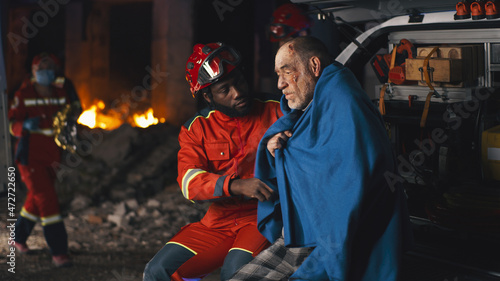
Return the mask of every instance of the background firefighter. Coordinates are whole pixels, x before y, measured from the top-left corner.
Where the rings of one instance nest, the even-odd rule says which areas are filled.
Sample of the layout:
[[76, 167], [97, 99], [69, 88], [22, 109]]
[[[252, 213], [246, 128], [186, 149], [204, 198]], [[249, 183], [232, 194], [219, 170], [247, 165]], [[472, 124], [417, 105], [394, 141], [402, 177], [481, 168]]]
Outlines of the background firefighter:
[[[67, 105], [72, 103], [80, 104], [76, 93], [68, 94], [63, 85], [56, 85], [56, 72], [61, 63], [54, 54], [43, 53], [34, 57], [32, 64], [32, 79], [24, 83], [16, 92], [8, 114], [11, 134], [17, 138], [15, 154], [15, 160], [20, 172], [21, 178], [28, 190], [26, 200], [16, 223], [15, 234], [16, 232], [15, 246], [18, 252], [23, 253], [30, 252], [26, 242], [36, 222], [42, 223], [44, 235], [52, 256], [53, 263], [59, 267], [68, 266], [72, 264], [68, 254], [67, 233], [60, 212], [58, 200], [54, 185], [55, 175], [51, 165], [55, 162], [59, 162], [61, 153], [60, 149], [54, 141], [53, 119], [58, 112]], [[64, 83], [64, 80], [59, 79], [59, 83]]]
[[287, 3], [276, 8], [272, 15], [272, 21], [269, 25], [269, 40], [272, 42], [278, 42], [280, 47], [281, 46], [292, 39], [301, 36], [306, 36], [310, 34], [310, 29], [312, 25], [312, 20], [308, 16], [305, 10], [301, 9], [298, 5]]

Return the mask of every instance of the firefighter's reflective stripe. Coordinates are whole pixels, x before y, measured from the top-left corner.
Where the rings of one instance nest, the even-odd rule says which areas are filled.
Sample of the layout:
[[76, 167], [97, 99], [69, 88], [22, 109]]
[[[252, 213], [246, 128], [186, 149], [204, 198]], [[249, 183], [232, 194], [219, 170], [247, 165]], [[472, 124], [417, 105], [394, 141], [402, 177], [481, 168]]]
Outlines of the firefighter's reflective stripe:
[[60, 214], [56, 214], [48, 217], [43, 217], [41, 218], [41, 222], [42, 226], [44, 226], [56, 223], [62, 221], [62, 218]]
[[47, 136], [54, 136], [55, 133], [53, 129], [49, 128], [45, 129], [40, 129], [33, 131], [31, 131], [31, 133], [35, 133], [40, 134]]
[[65, 81], [65, 77], [57, 77], [55, 81], [52, 83], [56, 85], [55, 86], [61, 87], [63, 86]]
[[170, 241], [168, 242], [164, 245], [173, 244], [174, 244], [182, 247], [193, 253], [195, 255], [197, 255], [197, 252], [186, 246], [182, 244], [177, 242]]
[[[32, 131], [30, 131], [31, 133], [40, 134], [47, 136], [54, 136], [55, 134], [55, 133], [54, 129], [50, 128], [46, 128], [44, 129], [40, 129]], [[9, 122], [9, 130], [11, 134], [11, 135], [15, 136], [14, 132], [13, 131], [12, 127], [14, 123], [14, 121], [10, 121], [12, 122]]]
[[30, 213], [23, 207], [20, 213], [21, 216], [34, 222], [36, 222], [40, 221], [40, 218], [37, 216]]
[[54, 105], [59, 105], [64, 104], [66, 103], [66, 99], [65, 97], [61, 97], [59, 98], [42, 98], [28, 99], [24, 99], [24, 104], [26, 107], [35, 106]]
[[201, 169], [188, 169], [184, 176], [182, 180], [182, 192], [185, 198], [189, 199], [189, 184], [192, 179], [196, 176], [202, 173], [206, 173], [206, 171]]
[[9, 131], [12, 136], [15, 136], [15, 134], [12, 127], [13, 127], [14, 121], [10, 121], [9, 124]]
[[195, 122], [195, 120], [201, 117], [206, 119], [210, 118], [210, 115], [216, 111], [214, 110], [210, 111], [205, 115], [207, 116], [202, 115], [198, 115], [191, 120], [187, 122], [184, 126], [186, 127], [188, 131], [191, 129], [191, 125]]
[[252, 256], [253, 254], [253, 252], [246, 249], [235, 247], [236, 248], [231, 248], [228, 252], [232, 251], [233, 250], [238, 250], [246, 252], [251, 254]]

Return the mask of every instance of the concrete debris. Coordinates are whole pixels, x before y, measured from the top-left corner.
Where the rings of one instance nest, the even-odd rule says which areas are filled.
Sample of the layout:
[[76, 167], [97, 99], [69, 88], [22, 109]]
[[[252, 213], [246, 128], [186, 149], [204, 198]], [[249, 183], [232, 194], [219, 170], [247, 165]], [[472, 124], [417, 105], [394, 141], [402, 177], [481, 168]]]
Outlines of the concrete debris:
[[77, 195], [71, 202], [71, 207], [70, 207], [72, 211], [75, 211], [83, 209], [89, 206], [91, 202], [91, 200], [89, 197], [82, 195]]
[[69, 249], [73, 251], [78, 251], [82, 249], [82, 245], [79, 243], [75, 241], [69, 241], [68, 244]]
[[116, 204], [114, 210], [113, 215], [119, 216], [123, 217], [126, 213], [126, 207], [124, 202], [119, 202], [121, 203]]
[[124, 161], [124, 160], [129, 154], [132, 148], [133, 143], [136, 142], [139, 136], [139, 132], [132, 127], [128, 124], [124, 124], [117, 129], [110, 131], [101, 131], [102, 137], [102, 142], [100, 143], [94, 142], [97, 144], [92, 146], [91, 154], [95, 158], [101, 160], [109, 166], [116, 166]]
[[107, 216], [107, 220], [110, 222], [114, 223], [117, 227], [121, 227], [126, 225], [126, 220], [123, 216], [111, 214]]
[[147, 209], [143, 207], [140, 207], [137, 212], [138, 216], [140, 217], [144, 217], [148, 215]]
[[130, 199], [129, 199], [125, 201], [126, 206], [131, 210], [137, 210], [139, 206], [137, 200], [134, 198]]
[[160, 206], [160, 202], [157, 200], [152, 198], [148, 200], [146, 206], [152, 208], [159, 208]]
[[88, 223], [93, 224], [97, 224], [99, 225], [103, 223], [103, 219], [99, 216], [93, 215], [88, 215], [87, 218], [86, 217]]
[[151, 214], [152, 217], [154, 218], [158, 218], [162, 215], [161, 214], [156, 208]]
[[[176, 180], [177, 174], [178, 128], [165, 124], [159, 124], [145, 129], [132, 127], [125, 125], [114, 131], [91, 130], [82, 135], [82, 139], [87, 139], [93, 144], [92, 150], [82, 154], [77, 154], [70, 158], [63, 157], [63, 159], [73, 159], [71, 163], [67, 162], [62, 163], [67, 169], [59, 173], [56, 187], [61, 203], [61, 210], [66, 214], [65, 223], [68, 232], [70, 252], [89, 251], [102, 251], [109, 247], [125, 250], [142, 250], [146, 248], [157, 250], [185, 225], [190, 222], [199, 221], [206, 212], [209, 203], [195, 204], [184, 198]], [[42, 242], [41, 247], [46, 247]]]
[[[177, 175], [177, 153], [179, 148], [178, 139], [179, 128], [168, 124], [162, 123], [145, 129], [133, 127], [126, 124], [113, 131], [107, 131], [100, 129], [90, 129], [86, 127], [82, 128], [80, 134], [81, 141], [92, 145], [85, 151], [78, 151], [74, 154], [64, 153], [56, 171], [57, 176], [56, 187], [62, 205], [70, 204], [77, 194], [85, 195], [95, 204], [108, 200], [119, 202], [131, 198], [139, 200], [144, 200], [153, 196], [164, 188], [168, 184], [174, 183]], [[81, 206], [76, 204], [75, 208]]]

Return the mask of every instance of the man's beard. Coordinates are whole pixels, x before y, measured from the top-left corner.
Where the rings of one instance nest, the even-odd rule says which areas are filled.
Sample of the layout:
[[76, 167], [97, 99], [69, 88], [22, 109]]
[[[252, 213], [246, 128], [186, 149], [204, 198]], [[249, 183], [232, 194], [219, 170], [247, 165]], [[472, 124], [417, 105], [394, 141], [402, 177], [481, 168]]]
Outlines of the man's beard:
[[241, 110], [238, 110], [232, 107], [225, 106], [218, 103], [216, 103], [212, 98], [211, 102], [211, 106], [216, 110], [217, 110], [230, 117], [239, 117], [246, 116], [250, 111], [252, 107], [253, 102], [252, 99], [249, 99], [245, 108]]

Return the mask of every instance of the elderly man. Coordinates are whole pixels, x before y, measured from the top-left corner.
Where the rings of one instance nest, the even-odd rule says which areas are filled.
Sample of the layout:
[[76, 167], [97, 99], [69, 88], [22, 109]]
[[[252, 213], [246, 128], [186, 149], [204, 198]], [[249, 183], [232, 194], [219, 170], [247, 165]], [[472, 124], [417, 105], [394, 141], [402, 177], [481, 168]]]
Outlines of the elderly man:
[[395, 173], [395, 158], [381, 116], [350, 71], [338, 63], [332, 62], [324, 45], [317, 39], [310, 37], [298, 37], [282, 46], [276, 55], [275, 70], [278, 76], [278, 87], [283, 93], [281, 107], [285, 115], [270, 127], [260, 144], [256, 164], [256, 175], [279, 195], [279, 199], [260, 202], [258, 210], [258, 227], [260, 232], [274, 244], [241, 269], [231, 280], [358, 280], [396, 280], [402, 251], [411, 238], [405, 201], [402, 190], [385, 177], [391, 173]]

